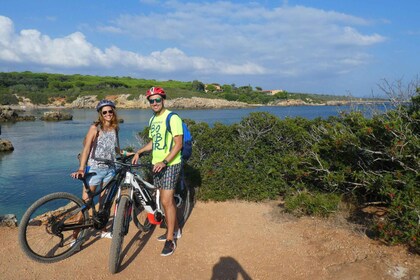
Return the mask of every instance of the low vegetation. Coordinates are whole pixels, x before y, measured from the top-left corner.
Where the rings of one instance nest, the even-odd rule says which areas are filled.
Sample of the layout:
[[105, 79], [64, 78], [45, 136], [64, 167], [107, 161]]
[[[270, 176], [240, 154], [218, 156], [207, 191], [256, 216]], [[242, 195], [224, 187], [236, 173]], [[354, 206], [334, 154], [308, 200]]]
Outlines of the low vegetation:
[[137, 79], [129, 77], [106, 77], [82, 75], [71, 75], [25, 72], [10, 72], [8, 73], [0, 73], [0, 105], [9, 105], [18, 104], [20, 98], [29, 98], [33, 104], [47, 104], [57, 99], [64, 100], [64, 102], [70, 103], [78, 97], [86, 95], [97, 95], [98, 100], [103, 98], [108, 95], [128, 94], [130, 99], [136, 98], [141, 94], [145, 93], [147, 89], [153, 86], [158, 86], [163, 87], [170, 92], [169, 98], [190, 97], [220, 98], [232, 101], [238, 101], [256, 104], [265, 104], [279, 100], [296, 99], [301, 99], [311, 103], [320, 103], [331, 100], [346, 100], [348, 97], [338, 96], [295, 93], [291, 93], [284, 91], [271, 95], [265, 92], [259, 87], [254, 88], [250, 86], [221, 85], [216, 88], [215, 84], [205, 85], [201, 81], [184, 82], [171, 80], [167, 81], [162, 81], [141, 79]]
[[[191, 120], [187, 121], [194, 137], [193, 156], [188, 162], [186, 169], [187, 178], [196, 189], [196, 199], [221, 201], [234, 199], [258, 201], [283, 197], [285, 201], [285, 210], [298, 215], [312, 215], [327, 216], [337, 211], [340, 205], [353, 205], [353, 220], [361, 220], [357, 215], [367, 206], [384, 209], [385, 215], [366, 217], [369, 230], [377, 237], [390, 244], [405, 243], [419, 253], [420, 219], [420, 137], [420, 88], [417, 87], [409, 104], [395, 104], [393, 108], [383, 112], [373, 112], [367, 117], [359, 110], [326, 119], [287, 118], [282, 120], [268, 113], [260, 112], [251, 114], [238, 123], [233, 125], [197, 123]], [[147, 129], [141, 133], [143, 138], [147, 138]]]

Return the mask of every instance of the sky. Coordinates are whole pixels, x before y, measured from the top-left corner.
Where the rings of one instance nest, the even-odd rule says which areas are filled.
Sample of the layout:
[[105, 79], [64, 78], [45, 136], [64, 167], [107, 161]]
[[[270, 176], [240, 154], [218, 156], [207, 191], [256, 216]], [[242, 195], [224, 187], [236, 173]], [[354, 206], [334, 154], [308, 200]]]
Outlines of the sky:
[[384, 81], [409, 83], [418, 78], [420, 67], [420, 0], [366, 0], [238, 1], [189, 1], [129, 0], [123, 1], [101, 0], [73, 0], [69, 1], [47, 0], [14, 0], [2, 2], [0, 9], [0, 72], [25, 71], [53, 73], [113, 76], [162, 80], [197, 81], [233, 85], [259, 87], [265, 90], [281, 89], [292, 92], [373, 97], [384, 95], [379, 87]]

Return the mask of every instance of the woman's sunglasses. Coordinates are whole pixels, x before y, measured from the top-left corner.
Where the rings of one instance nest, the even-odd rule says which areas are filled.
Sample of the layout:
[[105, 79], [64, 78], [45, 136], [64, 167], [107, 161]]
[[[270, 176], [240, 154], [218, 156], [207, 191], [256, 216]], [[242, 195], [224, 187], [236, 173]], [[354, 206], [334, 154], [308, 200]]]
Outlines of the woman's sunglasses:
[[157, 103], [161, 103], [162, 102], [162, 98], [158, 98], [154, 99], [149, 99], [149, 103], [152, 104]]
[[102, 115], [111, 114], [115, 113], [114, 112], [113, 110], [109, 110], [107, 111], [102, 111]]

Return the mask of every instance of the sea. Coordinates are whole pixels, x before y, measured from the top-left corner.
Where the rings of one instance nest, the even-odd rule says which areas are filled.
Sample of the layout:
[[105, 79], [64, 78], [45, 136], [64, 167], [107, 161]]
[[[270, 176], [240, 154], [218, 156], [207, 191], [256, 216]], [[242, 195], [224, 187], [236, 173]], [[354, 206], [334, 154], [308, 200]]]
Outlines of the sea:
[[[78, 161], [76, 157], [82, 148], [82, 141], [90, 125], [97, 117], [96, 111], [92, 109], [63, 109], [62, 111], [73, 115], [72, 121], [49, 122], [40, 120], [11, 123], [0, 123], [0, 138], [10, 140], [14, 147], [14, 152], [0, 153], [0, 215], [9, 214], [15, 214], [19, 220], [26, 210], [34, 201], [47, 194], [60, 191], [69, 192], [80, 196], [82, 190], [80, 182], [71, 178], [70, 173], [78, 169]], [[217, 122], [228, 125], [239, 122], [252, 112], [267, 112], [283, 119], [289, 117], [301, 117], [309, 119], [337, 116], [342, 112], [353, 110], [363, 110], [369, 113], [372, 108], [343, 106], [313, 106], [269, 107], [263, 106], [250, 108], [228, 109], [185, 110], [175, 110], [182, 118], [207, 123], [211, 126]], [[152, 111], [148, 109], [120, 109], [117, 116], [125, 121], [120, 124], [120, 147], [132, 146], [140, 148], [140, 144], [136, 135], [147, 126]], [[24, 112], [29, 115], [41, 116], [46, 110], [34, 110]], [[375, 105], [375, 110], [386, 110], [382, 105]]]

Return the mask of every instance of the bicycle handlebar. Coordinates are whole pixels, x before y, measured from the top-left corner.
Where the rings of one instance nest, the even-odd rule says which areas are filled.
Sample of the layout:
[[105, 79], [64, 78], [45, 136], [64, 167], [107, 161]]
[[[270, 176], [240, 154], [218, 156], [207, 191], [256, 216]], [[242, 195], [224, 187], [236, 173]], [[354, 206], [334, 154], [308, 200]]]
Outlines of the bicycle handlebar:
[[129, 160], [134, 156], [132, 155], [128, 155], [130, 156], [121, 157], [121, 159], [119, 160], [112, 160], [100, 158], [95, 158], [96, 161], [100, 161], [104, 163], [109, 165], [111, 164], [115, 164], [122, 165], [128, 167], [151, 167], [151, 165], [149, 164], [132, 164], [130, 160], [127, 164], [128, 159]]

